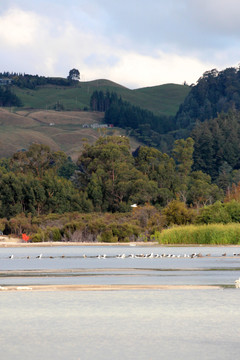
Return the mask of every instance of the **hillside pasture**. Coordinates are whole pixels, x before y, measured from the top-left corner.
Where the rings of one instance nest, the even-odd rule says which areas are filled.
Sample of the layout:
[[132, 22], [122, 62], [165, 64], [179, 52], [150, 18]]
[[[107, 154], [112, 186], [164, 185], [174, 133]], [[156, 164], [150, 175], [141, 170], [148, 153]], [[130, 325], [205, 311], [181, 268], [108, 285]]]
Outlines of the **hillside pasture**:
[[[14, 111], [0, 108], [0, 157], [9, 157], [15, 152], [26, 149], [33, 143], [40, 143], [48, 145], [53, 150], [62, 150], [69, 156], [76, 161], [85, 143], [93, 144], [100, 136], [111, 135], [126, 135], [125, 130], [117, 128], [102, 128], [94, 129], [90, 127], [84, 128], [83, 125], [100, 124], [103, 122], [103, 113], [79, 111], [69, 111], [37, 110], [27, 109]], [[141, 144], [132, 138], [129, 142], [133, 151]]]
[[114, 92], [121, 96], [124, 101], [128, 101], [133, 105], [152, 111], [155, 115], [169, 115], [174, 116], [178, 110], [179, 106], [184, 100], [190, 90], [189, 86], [174, 84], [168, 84], [132, 90], [108, 80], [102, 79], [88, 82], [80, 82], [75, 86], [54, 86], [52, 85], [40, 86], [33, 90], [24, 88], [13, 87], [13, 90], [20, 99], [26, 108], [52, 110], [58, 104], [63, 107], [64, 110], [73, 111], [77, 111], [89, 108], [91, 95], [95, 91]]

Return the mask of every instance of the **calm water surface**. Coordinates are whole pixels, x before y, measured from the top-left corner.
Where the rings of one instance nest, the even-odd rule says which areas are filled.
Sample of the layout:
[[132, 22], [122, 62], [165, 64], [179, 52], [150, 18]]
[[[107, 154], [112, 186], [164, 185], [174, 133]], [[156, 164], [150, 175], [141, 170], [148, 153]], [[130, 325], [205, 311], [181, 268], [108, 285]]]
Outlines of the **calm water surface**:
[[[172, 285], [233, 285], [235, 280], [240, 277], [240, 256], [234, 254], [240, 254], [240, 247], [183, 247], [179, 248], [149, 247], [133, 247], [125, 246], [121, 247], [111, 246], [85, 246], [81, 247], [71, 246], [72, 247], [6, 248], [0, 249], [0, 285], [58, 284], [149, 284]], [[144, 255], [151, 255], [167, 255], [161, 258], [142, 257], [138, 258], [127, 258], [127, 256]], [[188, 258], [195, 253], [201, 253], [203, 257]], [[125, 254], [126, 258], [119, 258], [116, 256]], [[106, 257], [98, 259], [98, 255]], [[171, 254], [175, 257], [167, 257]], [[9, 258], [13, 254], [13, 259]], [[41, 258], [37, 257], [41, 254]]]
[[[59, 284], [162, 284], [169, 285], [186, 284], [199, 285], [218, 284], [226, 286], [221, 289], [205, 290], [144, 290], [93, 292], [89, 291], [41, 292], [0, 292], [0, 340], [1, 358], [5, 360], [41, 360], [79, 360], [107, 360], [134, 359], [153, 360], [157, 359], [200, 360], [230, 360], [238, 358], [240, 349], [239, 340], [240, 332], [239, 317], [240, 290], [233, 287], [235, 280], [240, 277], [240, 256], [232, 254], [240, 252], [240, 248], [226, 247], [179, 248], [147, 247], [98, 247], [4, 248], [0, 248], [0, 285]], [[116, 254], [152, 254], [173, 254], [177, 257], [149, 258], [116, 258]], [[190, 258], [183, 256], [200, 252], [204, 257]], [[98, 259], [97, 256], [106, 254], [106, 259]], [[42, 259], [37, 258], [42, 253]], [[13, 259], [8, 258], [13, 254]]]
[[237, 289], [227, 289], [223, 290], [183, 290], [88, 292], [18, 292], [0, 293], [0, 324], [1, 328], [0, 343], [2, 358], [6, 360], [14, 360], [18, 359], [31, 360], [49, 359], [54, 360], [89, 360], [96, 359], [101, 360], [140, 359], [147, 360], [167, 359], [190, 360], [230, 360], [239, 358], [239, 336], [240, 332], [239, 317], [240, 313], [239, 309], [240, 293]]

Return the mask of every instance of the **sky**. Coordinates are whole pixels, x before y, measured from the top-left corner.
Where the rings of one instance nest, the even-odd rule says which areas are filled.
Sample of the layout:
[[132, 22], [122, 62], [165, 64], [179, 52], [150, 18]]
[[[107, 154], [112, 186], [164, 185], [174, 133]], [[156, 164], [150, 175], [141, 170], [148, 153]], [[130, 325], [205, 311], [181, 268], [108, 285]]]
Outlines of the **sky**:
[[89, 81], [97, 79], [108, 79], [132, 89], [169, 83], [183, 84], [185, 81], [189, 84], [196, 83], [204, 72], [215, 68], [220, 70], [240, 64], [240, 0], [123, 0], [119, 1], [107, 0], [0, 0], [0, 72], [7, 71], [52, 76], [67, 77], [70, 69], [75, 68], [80, 71], [81, 81]]

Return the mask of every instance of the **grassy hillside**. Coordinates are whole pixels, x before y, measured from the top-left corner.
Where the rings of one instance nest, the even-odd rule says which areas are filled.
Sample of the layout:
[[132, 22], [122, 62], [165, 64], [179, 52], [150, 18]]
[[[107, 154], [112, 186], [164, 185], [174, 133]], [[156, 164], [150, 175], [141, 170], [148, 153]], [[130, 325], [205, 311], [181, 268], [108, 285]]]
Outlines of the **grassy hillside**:
[[175, 115], [179, 106], [184, 100], [190, 89], [188, 86], [172, 84], [169, 84], [132, 90], [110, 81], [101, 79], [89, 82], [80, 82], [74, 87], [48, 85], [39, 87], [35, 90], [27, 89], [21, 89], [17, 87], [14, 87], [14, 91], [24, 104], [24, 108], [43, 109], [53, 109], [56, 103], [63, 105], [64, 109], [73, 111], [82, 110], [89, 105], [91, 94], [96, 90], [115, 92], [123, 98], [123, 100], [129, 101], [132, 104], [149, 110], [153, 112], [157, 115]]
[[[0, 108], [0, 157], [9, 156], [20, 149], [27, 148], [32, 142], [43, 143], [56, 150], [63, 150], [75, 160], [78, 156], [85, 141], [93, 144], [100, 135], [107, 134], [115, 134], [124, 135], [127, 133], [122, 129], [101, 129], [84, 128], [82, 124], [89, 124], [102, 122], [104, 115], [103, 113], [96, 113], [82, 110], [89, 107], [91, 94], [96, 90], [115, 92], [124, 99], [134, 105], [147, 109], [158, 115], [174, 115], [190, 90], [189, 86], [170, 84], [131, 90], [116, 83], [103, 79], [87, 82], [80, 82], [75, 86], [60, 86], [50, 85], [40, 86], [33, 90], [26, 88], [13, 87], [13, 91], [19, 96], [24, 105], [21, 110], [17, 109], [11, 112], [5, 108]], [[54, 107], [57, 103], [63, 106], [64, 111], [53, 111]], [[131, 146], [134, 150], [140, 143], [131, 138]]]
[[[76, 111], [61, 112], [49, 110], [19, 110], [12, 112], [4, 108], [0, 108], [0, 157], [6, 157], [10, 156], [15, 152], [23, 148], [27, 149], [32, 142], [43, 143], [49, 146], [54, 150], [62, 150], [72, 157], [73, 161], [77, 159], [81, 151], [83, 145], [86, 141], [91, 144], [95, 142], [98, 137], [107, 134], [126, 135], [125, 131], [121, 129], [101, 129], [83, 128], [83, 124], [101, 123], [103, 119], [103, 114], [94, 112]], [[131, 139], [131, 146], [133, 150], [140, 144], [135, 140]]]

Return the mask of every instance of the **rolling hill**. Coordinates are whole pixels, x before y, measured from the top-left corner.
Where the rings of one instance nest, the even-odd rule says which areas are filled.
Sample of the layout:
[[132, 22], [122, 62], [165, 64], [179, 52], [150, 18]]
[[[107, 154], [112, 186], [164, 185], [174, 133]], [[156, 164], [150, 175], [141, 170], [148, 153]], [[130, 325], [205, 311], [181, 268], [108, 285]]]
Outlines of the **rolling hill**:
[[[22, 149], [27, 149], [32, 142], [47, 144], [52, 150], [63, 150], [67, 155], [72, 157], [73, 161], [77, 159], [85, 142], [91, 144], [95, 142], [100, 135], [126, 135], [126, 130], [115, 128], [106, 128], [106, 129], [86, 127], [92, 124], [101, 123], [104, 115], [103, 113], [80, 111], [71, 111], [61, 112], [50, 110], [18, 110], [14, 112], [4, 108], [0, 108], [0, 157], [7, 157]], [[133, 151], [140, 143], [131, 137], [130, 142]]]
[[25, 108], [52, 110], [59, 103], [64, 110], [78, 111], [89, 108], [90, 98], [92, 94], [95, 90], [102, 91], [116, 92], [124, 100], [129, 102], [133, 105], [152, 111], [156, 115], [175, 115], [180, 105], [184, 100], [190, 91], [190, 87], [182, 85], [172, 84], [168, 84], [132, 90], [108, 80], [102, 79], [88, 82], [80, 82], [75, 86], [61, 86], [49, 85], [39, 86], [35, 89], [21, 88], [15, 86], [13, 89], [16, 94], [21, 100]]
[[[27, 149], [32, 142], [43, 143], [55, 150], [62, 150], [72, 157], [73, 161], [77, 159], [84, 143], [87, 141], [91, 144], [101, 135], [106, 134], [113, 134], [126, 135], [126, 130], [117, 128], [95, 129], [88, 127], [82, 125], [97, 123], [102, 123], [104, 117], [104, 113], [85, 111], [82, 110], [89, 110], [90, 99], [92, 94], [95, 90], [106, 92], [114, 92], [124, 100], [134, 105], [151, 111], [156, 115], [175, 115], [180, 105], [184, 100], [189, 92], [190, 88], [184, 85], [168, 84], [131, 90], [123, 86], [108, 80], [100, 79], [95, 81], [85, 82], [79, 82], [72, 86], [46, 85], [38, 86], [34, 89], [22, 88], [15, 86], [11, 87], [12, 91], [19, 97], [23, 104], [22, 108], [0, 108], [0, 157], [10, 157], [13, 153], [22, 149]], [[131, 137], [130, 140], [132, 150], [136, 149], [140, 142]], [[59, 109], [65, 110], [63, 111], [56, 111], [56, 104]]]

